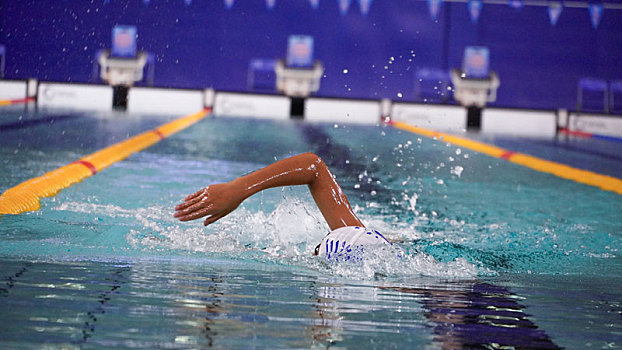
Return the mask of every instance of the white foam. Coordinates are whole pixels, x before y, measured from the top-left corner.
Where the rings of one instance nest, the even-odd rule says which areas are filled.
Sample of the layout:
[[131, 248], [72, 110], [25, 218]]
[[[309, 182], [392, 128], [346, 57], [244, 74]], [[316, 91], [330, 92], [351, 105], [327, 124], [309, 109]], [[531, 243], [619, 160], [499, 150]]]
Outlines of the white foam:
[[[236, 259], [247, 257], [250, 251], [255, 259], [302, 267], [334, 275], [357, 279], [370, 279], [380, 275], [393, 277], [428, 276], [459, 278], [470, 278], [479, 275], [477, 267], [463, 259], [445, 263], [439, 262], [430, 255], [420, 252], [407, 255], [400, 247], [400, 241], [408, 243], [421, 238], [422, 234], [414, 229], [414, 225], [397, 222], [381, 215], [367, 216], [363, 213], [359, 214], [367, 226], [382, 232], [391, 241], [395, 241], [394, 246], [367, 252], [361, 261], [337, 262], [326, 261], [323, 257], [312, 256], [315, 247], [330, 230], [314, 203], [291, 196], [284, 195], [273, 211], [249, 210], [243, 205], [225, 218], [205, 228], [200, 220], [188, 223], [179, 223], [172, 215], [174, 209], [164, 206], [153, 206], [145, 208], [129, 209], [114, 205], [72, 202], [60, 204], [56, 209], [90, 214], [96, 217], [134, 218], [136, 223], [124, 237], [130, 248], [159, 253], [190, 253], [219, 254]], [[410, 207], [415, 203], [409, 202]]]
[[353, 279], [371, 279], [379, 275], [393, 277], [427, 276], [453, 278], [472, 278], [478, 276], [478, 270], [474, 265], [461, 258], [445, 263], [439, 262], [430, 255], [423, 253], [405, 255], [398, 246], [365, 252], [360, 260], [352, 260], [344, 262], [334, 262], [328, 261], [327, 265], [334, 274]]

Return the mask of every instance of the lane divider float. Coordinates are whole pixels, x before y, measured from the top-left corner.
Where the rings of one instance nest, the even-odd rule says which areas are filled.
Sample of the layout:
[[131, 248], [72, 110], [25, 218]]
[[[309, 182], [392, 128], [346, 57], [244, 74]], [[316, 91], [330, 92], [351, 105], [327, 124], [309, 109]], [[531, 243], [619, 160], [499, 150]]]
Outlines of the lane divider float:
[[563, 129], [559, 129], [559, 132], [566, 135], [577, 137], [590, 139], [590, 138], [603, 140], [607, 141], [612, 142], [622, 143], [622, 138], [611, 136], [595, 134], [579, 131], [572, 130], [565, 128], [561, 128]]
[[504, 159], [513, 163], [524, 166], [531, 169], [546, 173], [552, 174], [558, 177], [584, 184], [594, 186], [607, 191], [611, 191], [622, 195], [622, 179], [606, 175], [595, 173], [587, 170], [575, 168], [567, 165], [508, 150], [498, 147], [456, 136], [413, 126], [399, 121], [390, 121], [388, 124], [396, 128], [416, 134], [462, 147], [497, 158]]
[[147, 131], [93, 153], [67, 165], [35, 178], [26, 181], [5, 191], [0, 197], [0, 216], [6, 214], [18, 214], [28, 211], [34, 211], [40, 209], [40, 202], [42, 198], [54, 196], [62, 190], [90, 176], [94, 175], [110, 165], [122, 160], [134, 153], [142, 150], [177, 132], [182, 130], [202, 119], [212, 110], [205, 109], [194, 114], [183, 117], [162, 125], [152, 130]]
[[0, 100], [0, 106], [12, 105], [17, 104], [23, 104], [36, 101], [34, 100], [36, 99], [29, 97], [25, 98], [19, 99], [14, 99]]

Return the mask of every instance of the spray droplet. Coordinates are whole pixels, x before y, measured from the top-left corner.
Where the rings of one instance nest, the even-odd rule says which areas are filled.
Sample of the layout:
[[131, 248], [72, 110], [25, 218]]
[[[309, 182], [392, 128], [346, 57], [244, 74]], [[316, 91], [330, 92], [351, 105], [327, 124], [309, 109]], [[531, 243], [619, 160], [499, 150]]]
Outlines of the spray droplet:
[[461, 177], [461, 174], [463, 170], [463, 167], [461, 166], [456, 166], [451, 169], [451, 173], [459, 177]]

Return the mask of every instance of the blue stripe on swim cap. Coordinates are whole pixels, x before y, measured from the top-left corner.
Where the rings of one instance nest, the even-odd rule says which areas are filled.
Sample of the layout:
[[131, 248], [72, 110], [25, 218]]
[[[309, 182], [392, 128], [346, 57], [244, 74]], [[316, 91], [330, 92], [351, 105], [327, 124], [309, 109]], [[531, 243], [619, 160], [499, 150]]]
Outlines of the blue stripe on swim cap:
[[382, 234], [375, 230], [374, 231], [376, 234], [377, 235], [376, 238], [378, 238], [378, 236], [382, 238], [388, 243], [392, 245], [392, 243], [387, 240]]

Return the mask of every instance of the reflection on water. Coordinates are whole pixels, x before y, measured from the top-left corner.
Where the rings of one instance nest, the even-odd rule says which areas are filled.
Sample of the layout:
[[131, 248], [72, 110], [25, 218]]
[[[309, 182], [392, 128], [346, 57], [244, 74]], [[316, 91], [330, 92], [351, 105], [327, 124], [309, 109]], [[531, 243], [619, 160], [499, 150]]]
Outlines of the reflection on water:
[[441, 348], [445, 349], [486, 348], [557, 349], [557, 345], [523, 313], [522, 298], [501, 287], [486, 282], [421, 279], [408, 282], [372, 281], [365, 282], [323, 277], [313, 273], [263, 265], [233, 265], [214, 260], [106, 262], [30, 262], [1, 260], [4, 282], [0, 299], [0, 324], [4, 325], [0, 337], [0, 346], [35, 348], [42, 343], [70, 348], [87, 346], [137, 348], [188, 348], [205, 347], [228, 348], [269, 347], [302, 348], [316, 347], [345, 348], [371, 345], [382, 348]]
[[[523, 311], [525, 307], [518, 302], [521, 298], [504, 288], [487, 283], [473, 282], [467, 282], [458, 284], [452, 283], [441, 287], [421, 288], [399, 287], [392, 289], [405, 293], [412, 293], [421, 297], [426, 318], [430, 321], [433, 328], [434, 341], [441, 344], [443, 349], [482, 348], [558, 349], [546, 333], [529, 320]], [[459, 288], [452, 289], [452, 285]]]

